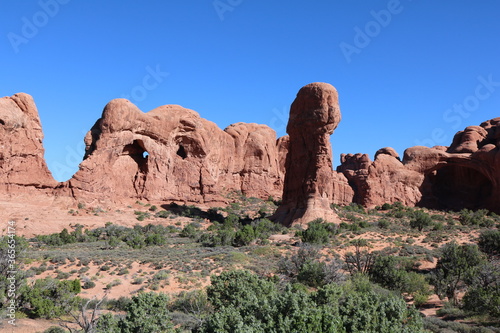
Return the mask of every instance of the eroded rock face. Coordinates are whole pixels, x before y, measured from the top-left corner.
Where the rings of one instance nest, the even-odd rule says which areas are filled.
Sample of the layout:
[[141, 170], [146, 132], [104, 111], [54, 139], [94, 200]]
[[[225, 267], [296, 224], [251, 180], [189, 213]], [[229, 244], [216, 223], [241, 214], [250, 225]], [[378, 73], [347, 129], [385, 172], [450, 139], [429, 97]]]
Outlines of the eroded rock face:
[[23, 93], [19, 93], [9, 97], [0, 98], [0, 189], [5, 194], [29, 194], [34, 191], [49, 192], [57, 183], [53, 178], [44, 161], [43, 134], [37, 109], [31, 96]]
[[329, 138], [341, 120], [337, 91], [334, 87], [326, 83], [312, 83], [301, 88], [291, 106], [287, 132], [289, 136], [289, 148], [285, 165], [286, 170], [282, 203], [273, 217], [273, 219], [287, 225], [307, 223], [317, 218], [322, 218], [329, 221], [334, 221], [338, 219], [329, 205], [334, 202], [334, 193], [344, 192], [347, 186], [343, 187], [343, 177], [332, 170], [332, 154]]
[[264, 198], [280, 195], [284, 178], [280, 166], [280, 147], [286, 147], [276, 140], [275, 131], [264, 125], [238, 123], [230, 126], [223, 131], [213, 123], [202, 118], [194, 111], [175, 105], [166, 105], [144, 113], [129, 101], [124, 99], [116, 99], [107, 104], [102, 115], [85, 137], [86, 149], [85, 159], [80, 166], [80, 170], [59, 190], [78, 198], [118, 201], [122, 199], [141, 199], [161, 201], [173, 200], [197, 203], [210, 202], [224, 202], [227, 194], [232, 191], [241, 191], [244, 195]]
[[406, 168], [400, 160], [399, 157], [392, 148], [384, 148], [383, 150], [379, 150], [376, 155], [375, 161], [372, 162], [367, 154], [350, 154], [341, 156], [341, 160], [342, 164], [338, 168], [347, 178], [355, 193], [353, 201], [370, 208], [386, 203], [401, 202], [406, 205], [412, 206], [421, 199], [419, 187], [424, 177], [418, 172]]
[[495, 212], [500, 212], [500, 117], [485, 122], [478, 126], [470, 126], [456, 134], [450, 147], [438, 146], [430, 148], [419, 146], [406, 149], [402, 163], [391, 149], [386, 148], [377, 152], [375, 161], [371, 162], [367, 155], [342, 155], [342, 165], [338, 168], [348, 179], [355, 192], [355, 201], [368, 207], [399, 201], [408, 206], [421, 206], [430, 208], [459, 210], [463, 208], [476, 209], [485, 208]]
[[406, 149], [402, 161], [393, 148], [382, 148], [376, 152], [374, 162], [366, 154], [342, 155], [338, 171], [333, 171], [329, 138], [340, 121], [337, 92], [330, 84], [314, 83], [301, 88], [291, 107], [288, 135], [277, 140], [273, 130], [264, 125], [236, 123], [221, 131], [214, 123], [200, 118], [196, 112], [174, 105], [163, 106], [145, 113], [125, 99], [112, 100], [105, 108], [102, 115], [85, 137], [86, 153], [79, 170], [69, 182], [57, 183], [52, 177], [44, 161], [43, 135], [37, 110], [32, 98], [26, 93], [0, 99], [0, 194], [10, 196], [30, 196], [42, 194], [47, 198], [54, 195], [62, 199], [109, 203], [143, 199], [153, 201], [183, 201], [187, 203], [224, 203], [229, 192], [240, 191], [246, 195], [263, 198], [283, 196], [283, 202], [273, 218], [285, 224], [304, 223], [319, 218], [334, 222], [337, 218], [329, 204], [348, 204], [353, 201], [368, 207], [399, 201], [406, 205], [443, 209], [484, 208], [500, 213], [500, 118], [491, 119], [477, 126], [470, 126], [456, 134], [450, 147], [413, 147]]

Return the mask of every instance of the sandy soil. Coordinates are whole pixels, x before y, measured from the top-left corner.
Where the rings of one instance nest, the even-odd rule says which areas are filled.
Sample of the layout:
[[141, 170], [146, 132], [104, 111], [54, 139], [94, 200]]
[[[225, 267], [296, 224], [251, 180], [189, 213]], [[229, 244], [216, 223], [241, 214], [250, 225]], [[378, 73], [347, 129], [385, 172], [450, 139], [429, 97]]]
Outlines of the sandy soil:
[[12, 326], [7, 323], [0, 327], [0, 333], [33, 333], [42, 332], [52, 326], [59, 326], [57, 321], [52, 321], [40, 319], [35, 320], [25, 318], [27, 319], [16, 319], [16, 326]]
[[[18, 236], [32, 237], [36, 235], [56, 233], [65, 228], [71, 231], [71, 227], [80, 224], [87, 228], [91, 229], [104, 226], [108, 222], [124, 226], [131, 227], [139, 223], [133, 211], [137, 210], [144, 211], [148, 209], [144, 204], [134, 203], [117, 207], [88, 206], [79, 210], [76, 203], [46, 199], [35, 200], [28, 198], [22, 202], [17, 198], [13, 200], [0, 199], [0, 235], [6, 235], [10, 221], [15, 221], [15, 231]], [[116, 299], [122, 296], [130, 296], [142, 289], [148, 291], [148, 280], [157, 272], [148, 264], [140, 264], [134, 261], [128, 269], [128, 273], [123, 275], [109, 274], [114, 268], [106, 272], [101, 272], [100, 267], [91, 262], [88, 266], [89, 270], [83, 273], [72, 273], [69, 279], [91, 280], [97, 285], [93, 288], [82, 290], [80, 296], [84, 298], [101, 298]], [[433, 249], [430, 243], [424, 242], [425, 235], [394, 235], [388, 236], [375, 232], [370, 232], [342, 240], [344, 244], [351, 240], [360, 238], [367, 239], [370, 245], [369, 252], [378, 251], [388, 247], [396, 246], [394, 238], [398, 237], [400, 242], [407, 243], [408, 238], [412, 238], [412, 245], [418, 245], [429, 249]], [[209, 277], [197, 279], [196, 281], [186, 280], [180, 281], [179, 277], [183, 274], [178, 272], [175, 267], [165, 267], [169, 274], [168, 279], [161, 281], [159, 288], [155, 291], [170, 294], [176, 294], [182, 291], [206, 287], [210, 282]], [[0, 332], [41, 332], [51, 326], [58, 326], [58, 321], [19, 319], [15, 328], [8, 325], [0, 326]], [[437, 296], [433, 295], [420, 311], [425, 315], [434, 316], [443, 303]], [[190, 222], [187, 218], [166, 219], [150, 218], [146, 223], [172, 225], [180, 222], [181, 226]], [[328, 256], [335, 254], [343, 257], [348, 252], [354, 252], [354, 246], [342, 245], [332, 250], [326, 249], [322, 253]], [[272, 235], [269, 239], [271, 243], [295, 243], [296, 239], [289, 234], [285, 235]], [[477, 237], [477, 233], [464, 233], [452, 238], [461, 244], [470, 243]], [[63, 272], [69, 272], [82, 269], [74, 263], [68, 263], [57, 269]], [[429, 270], [435, 267], [437, 259], [432, 262], [421, 260], [419, 269]], [[54, 277], [58, 274], [52, 270], [35, 276], [31, 279], [39, 279], [49, 276]], [[117, 280], [116, 285], [109, 289], [105, 286]], [[134, 285], [134, 280], [139, 277], [144, 281]], [[161, 203], [151, 203], [160, 208]], [[438, 245], [446, 244], [450, 239]], [[219, 273], [218, 269], [211, 273]], [[40, 266], [39, 262], [32, 265]]]

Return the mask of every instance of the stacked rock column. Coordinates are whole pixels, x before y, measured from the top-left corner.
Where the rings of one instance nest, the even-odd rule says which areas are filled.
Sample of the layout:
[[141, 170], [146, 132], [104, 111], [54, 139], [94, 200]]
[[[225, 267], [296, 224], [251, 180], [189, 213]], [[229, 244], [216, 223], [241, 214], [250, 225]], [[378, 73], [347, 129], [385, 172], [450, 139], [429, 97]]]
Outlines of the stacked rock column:
[[341, 120], [341, 115], [338, 103], [338, 93], [332, 85], [325, 83], [312, 83], [301, 88], [291, 106], [287, 132], [290, 138], [289, 149], [286, 160], [286, 173], [285, 177], [282, 203], [274, 215], [272, 219], [288, 226], [295, 224], [305, 224], [317, 218], [332, 222], [339, 219], [330, 207], [333, 197], [333, 184], [332, 153], [329, 138]]

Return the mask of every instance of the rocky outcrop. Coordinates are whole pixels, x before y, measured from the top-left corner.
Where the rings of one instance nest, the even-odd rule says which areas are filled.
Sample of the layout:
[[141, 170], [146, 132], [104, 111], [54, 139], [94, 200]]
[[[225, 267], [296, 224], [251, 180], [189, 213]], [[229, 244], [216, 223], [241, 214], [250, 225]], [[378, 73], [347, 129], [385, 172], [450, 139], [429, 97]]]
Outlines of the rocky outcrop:
[[330, 84], [314, 83], [301, 88], [291, 107], [287, 136], [277, 139], [273, 130], [264, 125], [236, 123], [221, 131], [214, 123], [203, 119], [194, 111], [175, 105], [166, 105], [145, 113], [125, 99], [112, 100], [105, 108], [102, 115], [85, 137], [86, 152], [78, 172], [66, 183], [56, 183], [44, 161], [43, 135], [37, 109], [31, 96], [22, 93], [0, 99], [0, 193], [4, 196], [30, 196], [42, 194], [49, 199], [53, 194], [62, 200], [97, 201], [110, 203], [134, 200], [167, 201], [183, 201], [187, 203], [224, 203], [229, 192], [240, 191], [246, 195], [263, 198], [283, 196], [282, 204], [273, 218], [285, 224], [306, 223], [318, 217], [335, 222], [336, 216], [330, 207], [332, 203], [344, 205], [353, 201], [368, 207], [399, 201], [406, 205], [443, 209], [484, 208], [500, 213], [500, 118], [491, 119], [477, 126], [470, 126], [456, 134], [450, 146], [408, 148], [401, 159], [393, 148], [383, 148], [377, 151], [373, 162], [367, 154], [341, 155], [341, 164], [336, 171], [332, 170], [330, 137], [340, 120], [337, 91]]
[[334, 202], [334, 194], [344, 191], [347, 186], [342, 187], [342, 176], [335, 173], [332, 168], [332, 155], [330, 137], [341, 119], [337, 90], [332, 86], [325, 83], [312, 83], [301, 88], [291, 106], [287, 132], [289, 136], [289, 147], [285, 165], [286, 169], [282, 203], [273, 217], [273, 219], [287, 226], [309, 222], [317, 218], [322, 218], [329, 221], [339, 220], [329, 205]]
[[500, 213], [500, 117], [485, 122], [478, 126], [471, 126], [456, 134], [450, 147], [438, 146], [431, 148], [419, 146], [406, 149], [402, 162], [391, 148], [385, 148], [377, 152], [375, 161], [371, 162], [367, 155], [342, 155], [342, 165], [337, 169], [346, 176], [355, 192], [355, 201], [368, 207], [399, 201], [406, 205], [457, 210], [464, 208], [477, 209], [485, 208]]
[[284, 177], [280, 165], [283, 153], [279, 149], [286, 149], [286, 145], [283, 141], [277, 141], [275, 133], [272, 129], [264, 125], [239, 123], [231, 125], [223, 131], [215, 124], [202, 118], [194, 111], [175, 105], [166, 105], [144, 113], [129, 101], [124, 99], [117, 99], [110, 102], [105, 108], [101, 117], [85, 137], [86, 149], [85, 157], [78, 172], [65, 184], [59, 190], [75, 197], [90, 200], [94, 199], [116, 201], [127, 199], [142, 199], [158, 201], [174, 200], [197, 203], [210, 202], [224, 202], [227, 194], [232, 191], [241, 191], [244, 195], [264, 198], [280, 196]]
[[[353, 201], [358, 203], [366, 207], [372, 208], [387, 202], [392, 203], [399, 201], [406, 205], [413, 206], [421, 199], [419, 187], [423, 180], [423, 175], [418, 172], [413, 171], [406, 168], [392, 148], [386, 148], [383, 150], [379, 150], [376, 155], [375, 161], [372, 162], [367, 154], [349, 154], [341, 156], [341, 166], [337, 169], [345, 175], [354, 191], [355, 195]], [[383, 153], [390, 150], [391, 154]]]
[[53, 178], [44, 160], [44, 149], [42, 144], [43, 134], [37, 109], [31, 96], [23, 93], [19, 93], [9, 97], [0, 98], [0, 190], [5, 194], [11, 195], [28, 194], [36, 190], [46, 193], [50, 192], [57, 183]]

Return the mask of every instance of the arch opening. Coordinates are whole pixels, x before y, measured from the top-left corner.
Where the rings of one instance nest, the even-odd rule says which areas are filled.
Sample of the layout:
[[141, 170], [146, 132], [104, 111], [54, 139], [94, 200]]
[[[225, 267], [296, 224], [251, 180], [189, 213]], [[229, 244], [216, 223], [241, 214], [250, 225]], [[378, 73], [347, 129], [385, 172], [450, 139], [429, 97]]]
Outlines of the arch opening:
[[186, 159], [187, 157], [187, 153], [183, 145], [179, 145], [179, 147], [176, 153], [179, 156], [183, 159]]
[[427, 174], [424, 183], [428, 193], [423, 195], [422, 206], [433, 208], [459, 211], [464, 208], [475, 210], [485, 208], [487, 206], [493, 191], [493, 184], [484, 174], [475, 169], [467, 167], [455, 165], [449, 165]]
[[147, 173], [148, 169], [148, 164], [149, 154], [145, 148], [142, 140], [134, 140], [132, 144], [129, 144], [124, 147], [123, 152], [124, 155], [128, 155], [137, 163], [139, 170], [143, 173]]

